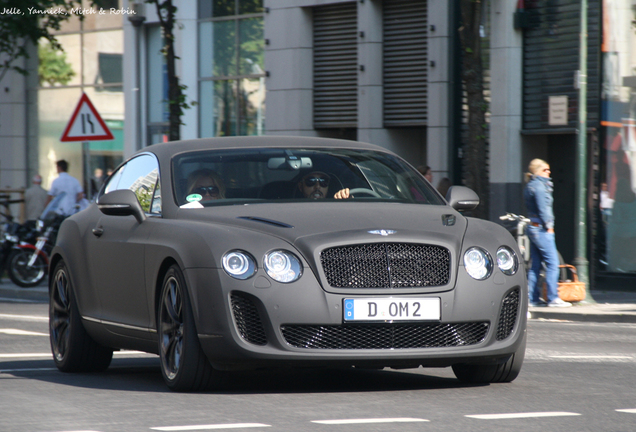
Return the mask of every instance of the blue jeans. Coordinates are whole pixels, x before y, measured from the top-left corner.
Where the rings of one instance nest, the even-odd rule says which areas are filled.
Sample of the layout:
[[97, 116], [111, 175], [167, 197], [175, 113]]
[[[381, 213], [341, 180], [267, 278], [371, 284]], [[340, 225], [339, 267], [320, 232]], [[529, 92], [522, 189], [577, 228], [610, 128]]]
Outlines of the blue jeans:
[[549, 233], [543, 227], [527, 226], [527, 233], [531, 243], [531, 254], [532, 264], [528, 274], [528, 281], [529, 301], [538, 304], [541, 293], [541, 287], [537, 286], [542, 262], [544, 262], [546, 267], [546, 274], [545, 274], [547, 289], [547, 302], [552, 302], [558, 298], [559, 259], [555, 239], [555, 233]]

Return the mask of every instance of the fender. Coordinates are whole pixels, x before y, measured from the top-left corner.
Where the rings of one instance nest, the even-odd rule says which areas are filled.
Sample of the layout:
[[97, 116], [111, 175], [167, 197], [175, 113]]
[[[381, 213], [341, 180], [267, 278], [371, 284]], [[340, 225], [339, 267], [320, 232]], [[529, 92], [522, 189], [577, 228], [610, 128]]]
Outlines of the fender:
[[[31, 244], [28, 243], [24, 244], [14, 245], [12, 249], [23, 249], [36, 251], [37, 250], [35, 246]], [[42, 257], [47, 265], [47, 267], [50, 263], [49, 262], [49, 256], [42, 250], [40, 250], [38, 254], [38, 255]]]

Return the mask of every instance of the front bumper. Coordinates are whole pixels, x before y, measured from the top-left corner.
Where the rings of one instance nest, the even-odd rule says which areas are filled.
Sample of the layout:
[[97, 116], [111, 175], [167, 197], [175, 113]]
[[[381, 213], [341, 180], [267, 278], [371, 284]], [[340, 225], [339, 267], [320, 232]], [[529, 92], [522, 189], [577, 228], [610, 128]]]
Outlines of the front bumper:
[[[293, 284], [276, 284], [260, 274], [247, 281], [236, 281], [220, 270], [206, 269], [192, 269], [187, 271], [201, 346], [212, 363], [222, 369], [250, 368], [263, 366], [300, 365], [348, 365], [378, 367], [429, 367], [448, 366], [458, 363], [495, 363], [505, 361], [522, 343], [526, 325], [527, 295], [523, 277], [494, 277], [481, 283], [460, 272], [454, 289], [433, 293], [414, 292], [400, 297], [440, 297], [442, 320], [433, 322], [416, 322], [344, 323], [343, 318], [343, 299], [357, 296], [325, 292], [310, 274]], [[390, 296], [386, 289], [376, 296]]]

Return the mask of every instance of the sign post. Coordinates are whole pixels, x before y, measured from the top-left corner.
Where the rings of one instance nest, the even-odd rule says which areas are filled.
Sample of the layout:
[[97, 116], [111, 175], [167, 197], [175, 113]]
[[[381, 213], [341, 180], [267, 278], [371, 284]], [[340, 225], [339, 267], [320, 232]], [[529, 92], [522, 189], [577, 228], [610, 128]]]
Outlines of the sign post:
[[87, 95], [83, 93], [60, 139], [63, 142], [82, 142], [82, 156], [83, 166], [84, 188], [86, 194], [89, 199], [92, 199], [90, 184], [89, 180], [91, 176], [90, 169], [90, 154], [89, 141], [112, 140], [115, 138], [91, 102]]

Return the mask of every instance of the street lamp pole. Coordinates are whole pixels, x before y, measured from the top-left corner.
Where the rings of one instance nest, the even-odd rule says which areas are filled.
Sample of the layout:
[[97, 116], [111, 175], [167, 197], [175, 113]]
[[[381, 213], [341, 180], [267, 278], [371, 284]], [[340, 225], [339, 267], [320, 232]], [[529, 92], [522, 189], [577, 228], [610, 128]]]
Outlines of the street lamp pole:
[[575, 222], [576, 230], [575, 234], [576, 238], [576, 252], [574, 260], [574, 264], [577, 268], [579, 280], [585, 284], [587, 302], [594, 302], [589, 291], [589, 262], [587, 258], [587, 186], [586, 182], [587, 174], [587, 53], [588, 49], [587, 42], [588, 0], [581, 0], [580, 23], [580, 43], [579, 48], [580, 52], [578, 78], [578, 115], [577, 138], [577, 174], [576, 213]]

